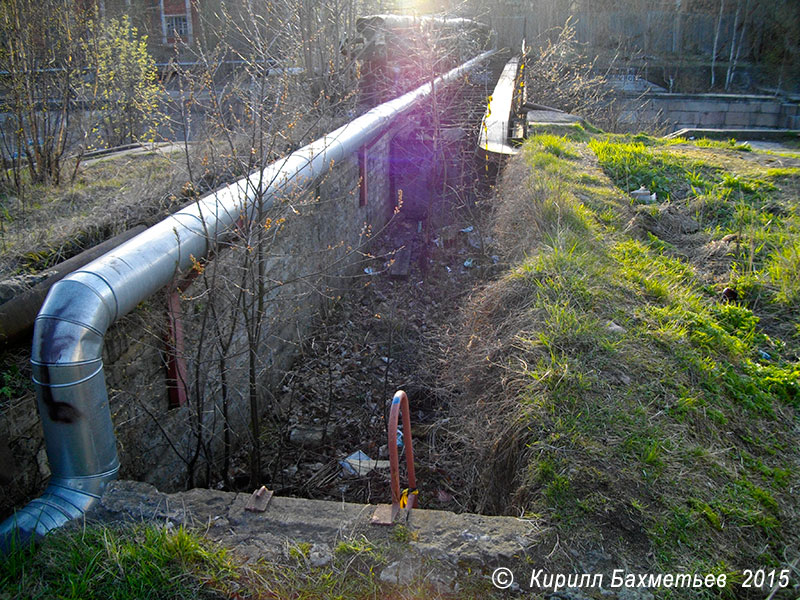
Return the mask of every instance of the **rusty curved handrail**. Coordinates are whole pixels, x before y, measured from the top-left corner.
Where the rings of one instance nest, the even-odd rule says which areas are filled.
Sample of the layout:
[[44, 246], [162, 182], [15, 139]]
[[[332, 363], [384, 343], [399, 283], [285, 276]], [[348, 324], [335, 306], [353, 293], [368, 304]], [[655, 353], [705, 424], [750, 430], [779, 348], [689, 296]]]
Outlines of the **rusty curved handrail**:
[[397, 432], [399, 416], [402, 409], [404, 441], [406, 451], [406, 462], [408, 474], [407, 503], [408, 511], [417, 506], [417, 492], [414, 465], [413, 444], [411, 431], [409, 401], [406, 393], [399, 389], [394, 395], [391, 406], [389, 418], [388, 441], [392, 497], [392, 514], [394, 515], [402, 508], [406, 508], [403, 502], [404, 496], [401, 492], [399, 478], [399, 454], [397, 442]]

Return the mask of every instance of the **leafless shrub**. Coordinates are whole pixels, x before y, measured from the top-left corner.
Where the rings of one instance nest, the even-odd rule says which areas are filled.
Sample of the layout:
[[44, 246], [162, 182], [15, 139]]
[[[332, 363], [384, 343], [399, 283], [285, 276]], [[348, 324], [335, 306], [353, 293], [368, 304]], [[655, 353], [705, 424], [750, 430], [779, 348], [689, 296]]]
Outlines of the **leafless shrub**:
[[[188, 68], [177, 68], [178, 100], [171, 110], [175, 129], [193, 138], [184, 155], [188, 189], [197, 194], [252, 173], [244, 185], [249, 197], [235, 230], [210, 242], [218, 250], [214, 259], [196, 266], [197, 281], [186, 292], [182, 309], [194, 325], [185, 352], [190, 436], [163, 432], [186, 468], [186, 485], [232, 484], [231, 466], [238, 449], [247, 449], [249, 485], [261, 483], [268, 464], [262, 460], [262, 448], [280, 445], [280, 440], [268, 439], [286, 429], [278, 426], [282, 411], [270, 389], [287, 363], [283, 347], [301, 333], [311, 305], [336, 296], [341, 272], [360, 260], [358, 244], [334, 239], [327, 249], [297, 242], [317, 227], [328, 201], [319, 199], [326, 181], [317, 181], [311, 191], [297, 190], [275, 198], [265, 193], [272, 183], [260, 169], [353, 117], [357, 87], [353, 58], [341, 53], [340, 43], [353, 33], [355, 4], [349, 0], [320, 3], [289, 0], [279, 3], [246, 4], [215, 19], [230, 29], [211, 46], [198, 44]], [[303, 64], [302, 74], [293, 66]]]
[[588, 59], [576, 38], [576, 32], [572, 20], [568, 19], [563, 27], [556, 30], [554, 39], [546, 39], [540, 46], [529, 51], [525, 64], [525, 80], [528, 100], [581, 116], [600, 127], [604, 127], [612, 122], [614, 110], [609, 87], [605, 76], [596, 74], [594, 60]]

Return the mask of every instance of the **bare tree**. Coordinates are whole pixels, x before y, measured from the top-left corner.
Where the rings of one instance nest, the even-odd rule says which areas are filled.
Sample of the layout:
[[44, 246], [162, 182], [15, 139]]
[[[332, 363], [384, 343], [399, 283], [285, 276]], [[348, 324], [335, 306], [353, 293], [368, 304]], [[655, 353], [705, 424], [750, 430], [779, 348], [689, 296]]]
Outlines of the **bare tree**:
[[[744, 13], [742, 25], [738, 40], [736, 40], [736, 26], [734, 25], [731, 41], [731, 49], [728, 68], [726, 73], [725, 90], [729, 90], [731, 84], [735, 73], [747, 30], [747, 26], [750, 15], [749, 8], [750, 1], [746, 0], [743, 12]], [[737, 9], [735, 23], [738, 21], [738, 17], [740, 10], [741, 0], [737, 0]]]
[[285, 246], [285, 232], [313, 226], [320, 203], [318, 189], [291, 191], [279, 198], [265, 196], [270, 183], [260, 168], [351, 118], [356, 107], [357, 73], [354, 60], [341, 46], [354, 36], [355, 1], [338, 0], [322, 3], [288, 0], [280, 3], [246, 2], [212, 17], [215, 28], [223, 24], [226, 29], [198, 37], [214, 43], [197, 45], [192, 60], [186, 60], [189, 48], [180, 48], [184, 60], [170, 94], [177, 99], [169, 110], [176, 131], [192, 138], [185, 146], [185, 161], [191, 177], [184, 187], [190, 196], [254, 172], [239, 191], [249, 198], [232, 233], [211, 241], [217, 251], [215, 259], [197, 266], [198, 280], [185, 294], [183, 305], [195, 324], [187, 360], [190, 366], [185, 384], [190, 393], [191, 432], [186, 436], [165, 432], [186, 464], [188, 486], [221, 480], [230, 486], [243, 483], [231, 475], [234, 454], [241, 448], [248, 449], [248, 485], [258, 485], [268, 468], [261, 451], [265, 443], [279, 447], [281, 436], [263, 440], [263, 421], [279, 422], [282, 410], [268, 389], [274, 367], [273, 344], [294, 334], [292, 321], [301, 317], [293, 312], [311, 295], [325, 303], [331, 278], [352, 263], [362, 260], [360, 244], [334, 243], [324, 251]]
[[24, 0], [8, 0], [0, 4], [0, 69], [7, 73], [4, 94], [3, 111], [9, 115], [0, 132], [2, 147], [3, 177], [19, 192], [23, 189], [23, 171], [31, 183], [59, 183], [63, 159], [69, 143], [69, 132], [74, 86], [83, 64], [78, 44], [80, 37], [79, 11], [71, 0], [45, 0], [41, 2], [31, 2]]

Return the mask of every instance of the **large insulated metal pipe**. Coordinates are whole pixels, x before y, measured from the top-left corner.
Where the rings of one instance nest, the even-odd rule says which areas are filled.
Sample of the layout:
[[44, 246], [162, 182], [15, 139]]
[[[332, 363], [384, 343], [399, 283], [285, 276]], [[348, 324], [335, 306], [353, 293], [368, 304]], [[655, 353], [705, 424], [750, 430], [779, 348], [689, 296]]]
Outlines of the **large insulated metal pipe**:
[[102, 354], [104, 334], [110, 325], [193, 265], [193, 261], [209, 255], [218, 236], [252, 210], [258, 196], [268, 205], [281, 194], [292, 193], [309, 185], [333, 166], [381, 134], [393, 120], [430, 95], [434, 87], [451, 83], [493, 54], [490, 50], [413, 91], [378, 106], [327, 135], [256, 172], [197, 201], [56, 283], [51, 289], [35, 322], [32, 353], [33, 376], [52, 477], [45, 492], [0, 525], [0, 543], [6, 550], [15, 538], [22, 541], [43, 535], [73, 519], [81, 517], [101, 497], [108, 483], [116, 478], [119, 465], [104, 376]]

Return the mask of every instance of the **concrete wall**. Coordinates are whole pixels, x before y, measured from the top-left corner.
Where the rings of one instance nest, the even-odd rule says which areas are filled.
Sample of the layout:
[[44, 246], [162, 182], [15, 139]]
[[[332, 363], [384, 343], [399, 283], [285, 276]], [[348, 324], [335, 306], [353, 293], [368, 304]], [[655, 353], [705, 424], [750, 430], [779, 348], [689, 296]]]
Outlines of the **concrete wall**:
[[638, 123], [664, 123], [669, 131], [684, 128], [737, 128], [796, 129], [800, 127], [800, 108], [797, 103], [787, 103], [781, 99], [768, 96], [708, 94], [695, 95], [673, 94], [653, 94], [635, 98], [622, 98], [618, 100], [624, 107], [620, 116], [620, 123], [624, 125], [634, 125]]
[[[242, 302], [252, 305], [257, 283], [243, 262], [254, 255], [253, 240], [241, 231], [223, 244], [226, 248], [204, 266], [202, 273], [181, 293], [180, 310], [185, 336], [184, 358], [188, 403], [179, 407], [171, 406], [165, 365], [168, 358], [167, 291], [160, 292], [111, 327], [105, 338], [104, 363], [121, 464], [121, 476], [150, 482], [170, 491], [186, 485], [189, 463], [194, 463], [195, 485], [218, 482], [223, 452], [223, 423], [229, 423], [234, 448], [247, 442], [250, 411], [248, 400], [248, 338]], [[299, 341], [309, 332], [321, 309], [346, 293], [353, 276], [363, 275], [363, 256], [358, 250], [367, 250], [372, 235], [391, 217], [395, 201], [390, 195], [389, 154], [394, 130], [388, 130], [367, 149], [365, 161], [354, 154], [335, 166], [312, 190], [279, 200], [269, 212], [270, 228], [263, 228], [265, 254], [263, 327], [256, 364], [261, 415], [274, 403], [271, 389], [284, 368], [294, 359]], [[6, 438], [14, 460], [13, 481], [3, 487], [0, 516], [42, 489], [49, 473], [33, 394], [5, 408], [0, 423], [0, 437]], [[366, 192], [360, 192], [365, 178]]]

